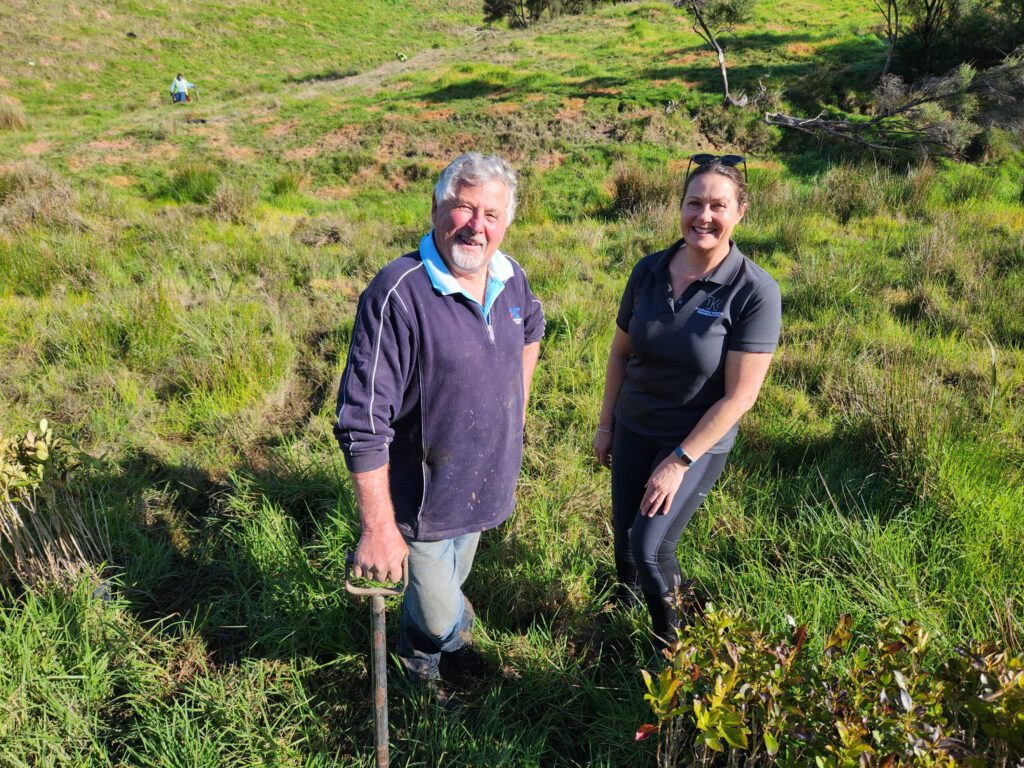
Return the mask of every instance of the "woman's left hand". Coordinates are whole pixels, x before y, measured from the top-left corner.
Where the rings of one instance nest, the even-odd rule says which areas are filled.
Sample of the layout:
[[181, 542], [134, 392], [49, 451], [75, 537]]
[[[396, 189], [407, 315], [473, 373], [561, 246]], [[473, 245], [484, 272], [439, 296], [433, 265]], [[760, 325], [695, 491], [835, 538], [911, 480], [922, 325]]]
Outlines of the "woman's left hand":
[[640, 513], [648, 517], [667, 513], [685, 474], [687, 467], [677, 460], [674, 455], [670, 454], [658, 465], [645, 485], [646, 490], [640, 505]]

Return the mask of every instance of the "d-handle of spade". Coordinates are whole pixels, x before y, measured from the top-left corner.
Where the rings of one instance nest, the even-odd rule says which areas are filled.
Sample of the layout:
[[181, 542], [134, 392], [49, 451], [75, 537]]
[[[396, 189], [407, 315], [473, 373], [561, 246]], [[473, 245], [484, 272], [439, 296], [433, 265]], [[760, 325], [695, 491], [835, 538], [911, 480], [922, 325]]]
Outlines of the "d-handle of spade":
[[372, 648], [372, 668], [376, 759], [378, 768], [389, 768], [389, 736], [387, 708], [387, 685], [385, 631], [385, 597], [403, 595], [408, 581], [408, 557], [403, 561], [401, 585], [394, 586], [360, 587], [352, 583], [350, 575], [355, 560], [354, 553], [348, 553], [345, 563], [345, 588], [350, 594], [361, 597], [370, 597], [372, 613], [371, 626]]

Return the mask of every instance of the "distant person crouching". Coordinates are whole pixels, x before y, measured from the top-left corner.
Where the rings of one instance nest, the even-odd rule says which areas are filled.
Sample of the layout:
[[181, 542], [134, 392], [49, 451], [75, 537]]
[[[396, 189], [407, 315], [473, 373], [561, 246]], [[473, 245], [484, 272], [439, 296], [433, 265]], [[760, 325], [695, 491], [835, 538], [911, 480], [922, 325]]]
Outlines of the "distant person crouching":
[[182, 103], [190, 101], [189, 90], [197, 87], [196, 85], [184, 79], [182, 74], [179, 72], [172, 82], [170, 88], [170, 92], [173, 103]]

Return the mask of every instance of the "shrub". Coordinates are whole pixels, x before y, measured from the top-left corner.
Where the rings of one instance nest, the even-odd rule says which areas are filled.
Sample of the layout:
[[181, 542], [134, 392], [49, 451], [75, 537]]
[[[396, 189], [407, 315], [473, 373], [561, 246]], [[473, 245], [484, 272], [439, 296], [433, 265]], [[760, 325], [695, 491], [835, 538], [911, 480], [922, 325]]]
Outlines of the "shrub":
[[101, 562], [109, 559], [109, 538], [95, 504], [85, 505], [71, 489], [69, 482], [79, 476], [86, 456], [73, 445], [54, 437], [46, 419], [40, 422], [38, 434], [32, 431], [12, 439], [0, 438], [0, 574], [5, 580], [15, 579], [28, 587], [50, 583], [69, 584]]
[[701, 131], [713, 145], [724, 147], [734, 147], [747, 154], [767, 154], [777, 142], [780, 134], [777, 127], [765, 123], [762, 112], [745, 109], [736, 109], [718, 105], [700, 109], [694, 117]]
[[77, 211], [78, 198], [67, 180], [54, 171], [36, 162], [25, 162], [7, 166], [0, 166], [0, 229], [22, 230], [37, 223], [60, 229], [86, 229], [84, 221]]
[[598, 0], [483, 0], [484, 19], [487, 23], [506, 19], [511, 28], [524, 28], [548, 15], [552, 16], [580, 14]]
[[5, 130], [24, 130], [28, 125], [27, 117], [21, 105], [15, 98], [5, 95], [0, 95], [0, 131]]
[[698, 611], [665, 654], [669, 662], [656, 678], [645, 671], [646, 696], [657, 722], [638, 729], [637, 740], [657, 733], [659, 766], [680, 766], [683, 754], [691, 755], [692, 765], [813, 765], [834, 767], [923, 765], [953, 766], [970, 756], [971, 764], [1006, 765], [1024, 755], [1024, 658], [991, 646], [974, 646], [929, 669], [932, 637], [916, 623], [883, 621], [876, 628], [875, 637], [854, 644], [851, 616], [843, 615], [819, 652], [811, 653], [805, 624], [788, 633], [766, 632], [752, 625], [741, 612], [709, 606]]

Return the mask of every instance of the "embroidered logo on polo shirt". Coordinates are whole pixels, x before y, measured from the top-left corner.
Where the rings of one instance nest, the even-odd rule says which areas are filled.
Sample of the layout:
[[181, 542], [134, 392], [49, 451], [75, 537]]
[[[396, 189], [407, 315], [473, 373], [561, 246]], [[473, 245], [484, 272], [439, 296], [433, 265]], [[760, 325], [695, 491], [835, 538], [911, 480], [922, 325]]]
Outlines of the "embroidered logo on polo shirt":
[[511, 318], [515, 324], [522, 324], [523, 320], [521, 307], [517, 306], [512, 306], [509, 310]]
[[696, 310], [696, 313], [702, 316], [716, 318], [722, 316], [721, 305], [723, 300], [712, 297], [708, 297], [704, 304]]

